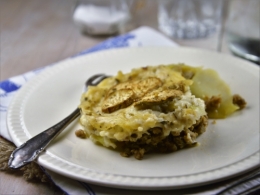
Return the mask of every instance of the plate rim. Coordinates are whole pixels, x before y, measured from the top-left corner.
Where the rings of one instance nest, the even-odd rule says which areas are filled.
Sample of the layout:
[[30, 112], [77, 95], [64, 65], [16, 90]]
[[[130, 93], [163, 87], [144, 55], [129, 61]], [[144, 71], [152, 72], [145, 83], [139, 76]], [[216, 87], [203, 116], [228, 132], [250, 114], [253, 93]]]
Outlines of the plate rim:
[[[52, 167], [48, 160], [58, 160], [51, 154], [49, 154], [47, 149], [47, 152], [43, 153], [37, 160], [38, 163], [46, 168], [65, 176], [95, 184], [112, 187], [134, 189], [180, 189], [178, 188], [197, 186], [202, 184], [215, 182], [224, 178], [226, 179], [243, 173], [258, 166], [257, 159], [259, 159], [260, 154], [259, 150], [250, 156], [235, 163], [209, 171], [189, 175], [177, 176], [151, 177], [129, 176], [111, 174], [114, 178], [113, 182], [107, 180], [106, 177], [111, 177], [111, 175], [102, 175], [101, 179], [99, 175], [94, 174], [101, 174], [96, 171], [87, 170], [92, 173], [86, 178], [76, 176]], [[215, 55], [223, 56], [230, 59], [244, 63], [259, 71], [259, 66], [247, 61], [229, 55], [207, 50], [187, 47], [178, 47], [178, 48], [167, 46], [158, 46], [152, 47], [148, 46], [146, 47], [122, 48], [110, 49], [92, 53], [74, 58], [65, 59], [51, 67], [47, 68], [26, 83], [15, 95], [10, 103], [7, 113], [7, 127], [13, 141], [16, 145], [21, 145], [24, 141], [28, 140], [30, 136], [25, 131], [25, 127], [21, 120], [22, 116], [22, 110], [20, 109], [18, 114], [14, 114], [12, 111], [17, 108], [22, 108], [24, 103], [29, 96], [32, 87], [37, 87], [37, 84], [43, 79], [50, 74], [66, 67], [70, 66], [71, 61], [78, 60], [82, 58], [89, 58], [101, 55], [107, 55], [118, 51], [125, 52], [129, 52], [129, 50], [139, 50], [162, 49], [181, 50], [185, 51], [209, 53]], [[16, 134], [12, 133], [14, 129], [21, 128], [24, 134], [23, 137], [19, 139]], [[228, 167], [233, 170], [228, 172], [228, 174], [219, 173]], [[208, 176], [208, 172], [215, 172], [216, 177]], [[193, 175], [204, 177], [204, 181], [200, 178], [195, 179]], [[237, 170], [237, 164], [241, 164], [240, 166], [245, 167]], [[15, 119], [20, 121], [18, 124], [11, 121]], [[20, 102], [16, 100], [23, 96], [23, 100]], [[133, 180], [135, 181], [129, 181], [129, 178]], [[93, 175], [96, 179], [91, 178]], [[250, 163], [247, 159], [251, 159]], [[145, 179], [145, 183], [141, 180]], [[65, 67], [64, 64], [68, 64]]]

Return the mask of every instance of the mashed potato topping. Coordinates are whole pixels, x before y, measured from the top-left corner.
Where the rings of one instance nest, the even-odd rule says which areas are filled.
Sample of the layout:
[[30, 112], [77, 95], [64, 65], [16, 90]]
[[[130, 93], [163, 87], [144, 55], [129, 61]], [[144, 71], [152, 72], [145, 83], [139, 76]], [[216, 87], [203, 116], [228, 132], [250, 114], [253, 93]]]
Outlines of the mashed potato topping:
[[193, 81], [182, 76], [181, 72], [174, 69], [170, 66], [159, 65], [161, 66], [151, 66], [134, 69], [129, 73], [125, 74], [119, 71], [116, 76], [105, 79], [97, 86], [90, 86], [87, 92], [82, 95], [80, 107], [82, 113], [80, 118], [80, 122], [84, 128], [85, 133], [95, 142], [107, 147], [117, 148], [121, 150], [121, 155], [126, 156], [134, 155], [137, 159], [141, 159], [145, 153], [152, 152], [171, 152], [185, 147], [194, 145], [196, 137], [205, 131], [207, 124], [207, 118], [205, 109], [205, 102], [201, 99], [194, 96], [191, 92], [190, 87]]

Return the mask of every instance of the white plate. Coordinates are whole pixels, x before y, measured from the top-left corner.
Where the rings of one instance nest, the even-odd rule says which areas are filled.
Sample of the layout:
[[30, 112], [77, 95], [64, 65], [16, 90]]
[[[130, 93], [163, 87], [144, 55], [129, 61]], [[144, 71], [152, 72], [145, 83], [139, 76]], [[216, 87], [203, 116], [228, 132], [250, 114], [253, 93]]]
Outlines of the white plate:
[[78, 105], [85, 80], [92, 75], [97, 73], [116, 74], [118, 70], [129, 71], [135, 67], [183, 62], [193, 66], [202, 66], [215, 69], [230, 86], [233, 93], [238, 93], [247, 100], [248, 104], [247, 108], [223, 120], [217, 120], [216, 125], [210, 122], [206, 132], [199, 137], [200, 146], [168, 154], [158, 154], [148, 155], [141, 161], [131, 158], [123, 158], [115, 151], [93, 144], [89, 139], [79, 139], [74, 135], [74, 131], [80, 128], [77, 121], [60, 134], [42, 155], [38, 158], [37, 162], [46, 168], [71, 178], [95, 184], [113, 187], [135, 189], [158, 189], [181, 188], [202, 185], [231, 177], [242, 173], [256, 167], [259, 163], [259, 67], [248, 62], [230, 56], [208, 51], [186, 48], [156, 47], [146, 48], [129, 48], [104, 51], [66, 60], [48, 69], [28, 82], [25, 86], [20, 89], [10, 105], [7, 118], [9, 131], [15, 144], [20, 145], [25, 141], [59, 121], [69, 114]]

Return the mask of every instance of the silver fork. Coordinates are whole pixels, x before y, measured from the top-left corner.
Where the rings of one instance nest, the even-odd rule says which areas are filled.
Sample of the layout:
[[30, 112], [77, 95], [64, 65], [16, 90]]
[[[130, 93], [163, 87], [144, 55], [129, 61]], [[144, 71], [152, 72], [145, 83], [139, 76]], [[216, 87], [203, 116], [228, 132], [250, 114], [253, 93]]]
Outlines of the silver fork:
[[[33, 137], [14, 150], [11, 155], [8, 162], [8, 166], [13, 169], [18, 169], [22, 167], [36, 159], [39, 155], [48, 145], [53, 139], [57, 136], [73, 121], [80, 115], [80, 109], [76, 108], [71, 114], [58, 123], [44, 131]], [[86, 90], [88, 86], [94, 86], [100, 83], [104, 79], [110, 77], [103, 74], [98, 74], [91, 77], [87, 80], [85, 84], [85, 86]]]

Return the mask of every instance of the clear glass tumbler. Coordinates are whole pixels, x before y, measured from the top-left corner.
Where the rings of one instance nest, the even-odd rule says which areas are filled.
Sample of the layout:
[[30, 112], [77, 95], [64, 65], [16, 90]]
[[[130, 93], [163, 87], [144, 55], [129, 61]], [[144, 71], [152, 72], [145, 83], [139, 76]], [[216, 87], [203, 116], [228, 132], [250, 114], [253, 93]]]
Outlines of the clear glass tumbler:
[[122, 25], [123, 25], [131, 18], [130, 7], [133, 0], [80, 0], [74, 12], [73, 17], [75, 23], [80, 28], [82, 32], [92, 35], [109, 35], [117, 33]]
[[226, 28], [227, 36], [230, 50], [236, 55], [246, 59], [254, 62], [260, 64], [260, 0], [234, 0], [230, 1], [229, 10], [229, 14], [227, 23]]
[[208, 36], [215, 32], [220, 25], [221, 21], [222, 5], [222, 0], [158, 0], [158, 21], [159, 29], [166, 34], [171, 37], [176, 38], [182, 38], [187, 39], [207, 37]]

